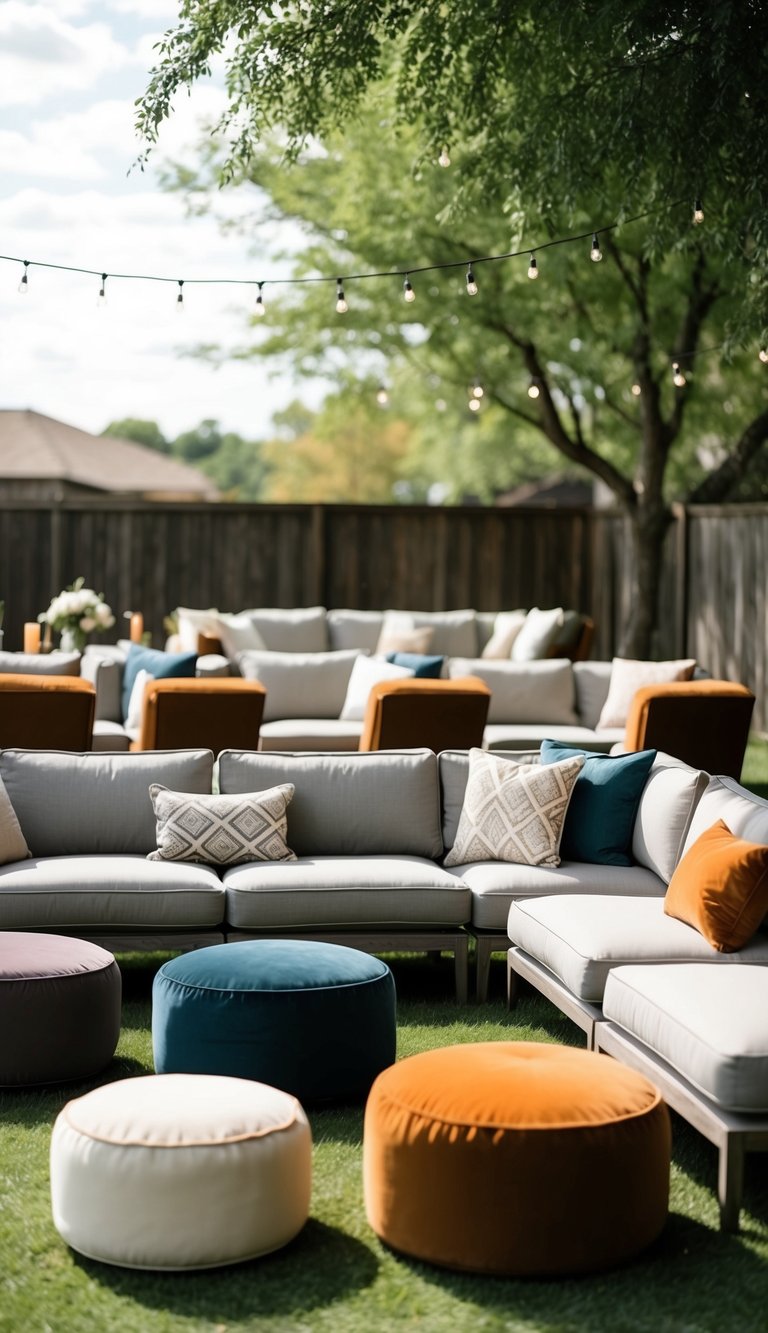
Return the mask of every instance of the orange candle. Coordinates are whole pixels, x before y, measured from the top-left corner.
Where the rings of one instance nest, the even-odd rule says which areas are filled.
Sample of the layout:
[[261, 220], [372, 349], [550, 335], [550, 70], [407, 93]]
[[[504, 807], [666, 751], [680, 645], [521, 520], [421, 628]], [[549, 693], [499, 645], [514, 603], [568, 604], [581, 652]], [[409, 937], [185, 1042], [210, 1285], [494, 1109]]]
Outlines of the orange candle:
[[137, 643], [141, 643], [144, 631], [144, 627], [143, 614], [139, 612], [132, 612], [130, 616], [130, 641]]
[[36, 654], [40, 652], [41, 642], [41, 630], [40, 623], [36, 621], [34, 622], [27, 622], [24, 624], [23, 647], [23, 652]]

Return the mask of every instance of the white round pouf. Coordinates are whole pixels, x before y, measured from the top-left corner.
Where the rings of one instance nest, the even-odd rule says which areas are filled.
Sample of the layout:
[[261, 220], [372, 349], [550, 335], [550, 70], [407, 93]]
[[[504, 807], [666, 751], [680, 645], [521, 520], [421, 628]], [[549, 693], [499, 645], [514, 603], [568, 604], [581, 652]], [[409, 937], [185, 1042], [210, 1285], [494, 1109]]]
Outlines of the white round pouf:
[[222, 1076], [172, 1074], [141, 1077], [106, 1084], [67, 1104], [56, 1119], [52, 1135], [50, 1168], [53, 1221], [62, 1238], [83, 1256], [124, 1267], [169, 1270], [197, 1269], [239, 1262], [271, 1252], [288, 1243], [304, 1225], [309, 1211], [311, 1187], [311, 1131], [303, 1109], [294, 1096], [261, 1083]]

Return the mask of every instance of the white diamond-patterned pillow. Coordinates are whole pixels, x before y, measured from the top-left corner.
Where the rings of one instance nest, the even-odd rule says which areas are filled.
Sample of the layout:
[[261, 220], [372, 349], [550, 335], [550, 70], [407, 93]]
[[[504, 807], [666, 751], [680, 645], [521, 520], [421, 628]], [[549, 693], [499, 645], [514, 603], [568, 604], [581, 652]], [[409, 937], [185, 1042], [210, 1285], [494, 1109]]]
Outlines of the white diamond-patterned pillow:
[[287, 807], [295, 791], [294, 784], [287, 783], [259, 792], [236, 795], [212, 795], [183, 793], [172, 791], [159, 784], [150, 785], [149, 790], [156, 816], [157, 850], [149, 854], [147, 859], [158, 860], [189, 861], [217, 865], [232, 865], [249, 861], [293, 861], [297, 859], [294, 852], [287, 846]]
[[584, 762], [581, 755], [550, 765], [522, 764], [479, 749], [470, 749], [469, 774], [455, 841], [444, 861], [445, 867], [489, 860], [531, 865], [556, 866], [560, 865], [559, 848], [564, 820], [574, 785]]

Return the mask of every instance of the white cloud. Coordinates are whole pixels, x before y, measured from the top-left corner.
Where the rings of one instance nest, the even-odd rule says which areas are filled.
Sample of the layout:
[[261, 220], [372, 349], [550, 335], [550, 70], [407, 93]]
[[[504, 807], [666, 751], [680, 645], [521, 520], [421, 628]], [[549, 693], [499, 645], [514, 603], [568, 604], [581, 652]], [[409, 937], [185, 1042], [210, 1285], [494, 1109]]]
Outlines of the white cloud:
[[20, 0], [6, 0], [0, 7], [0, 106], [31, 106], [45, 101], [64, 91], [82, 90], [90, 86], [107, 71], [114, 73], [129, 61], [130, 52], [114, 39], [110, 28], [103, 22], [75, 26], [55, 5], [40, 3], [25, 4]]

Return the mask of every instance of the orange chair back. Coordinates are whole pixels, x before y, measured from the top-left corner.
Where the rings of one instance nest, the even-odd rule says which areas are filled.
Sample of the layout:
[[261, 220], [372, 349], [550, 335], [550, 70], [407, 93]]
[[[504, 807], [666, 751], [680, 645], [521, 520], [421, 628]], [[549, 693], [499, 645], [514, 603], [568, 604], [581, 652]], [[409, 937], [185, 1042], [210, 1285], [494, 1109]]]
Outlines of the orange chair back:
[[79, 677], [18, 673], [4, 674], [0, 675], [0, 748], [51, 749], [78, 751], [86, 751], [91, 748], [95, 707], [95, 686]]
[[463, 749], [481, 746], [491, 695], [489, 687], [479, 678], [470, 676], [451, 680], [431, 679], [400, 679], [383, 681], [373, 687], [369, 695], [359, 749], [363, 751], [423, 747], [436, 751], [452, 748]]
[[740, 778], [755, 699], [751, 691], [741, 684], [718, 680], [676, 682], [645, 687], [635, 692], [627, 721], [624, 744], [628, 751], [655, 747], [707, 772]]
[[260, 682], [224, 677], [220, 678], [175, 678], [154, 680], [147, 683], [144, 694], [140, 737], [131, 748], [143, 750], [189, 748], [209, 748], [216, 754], [226, 748], [257, 749], [266, 693]]

